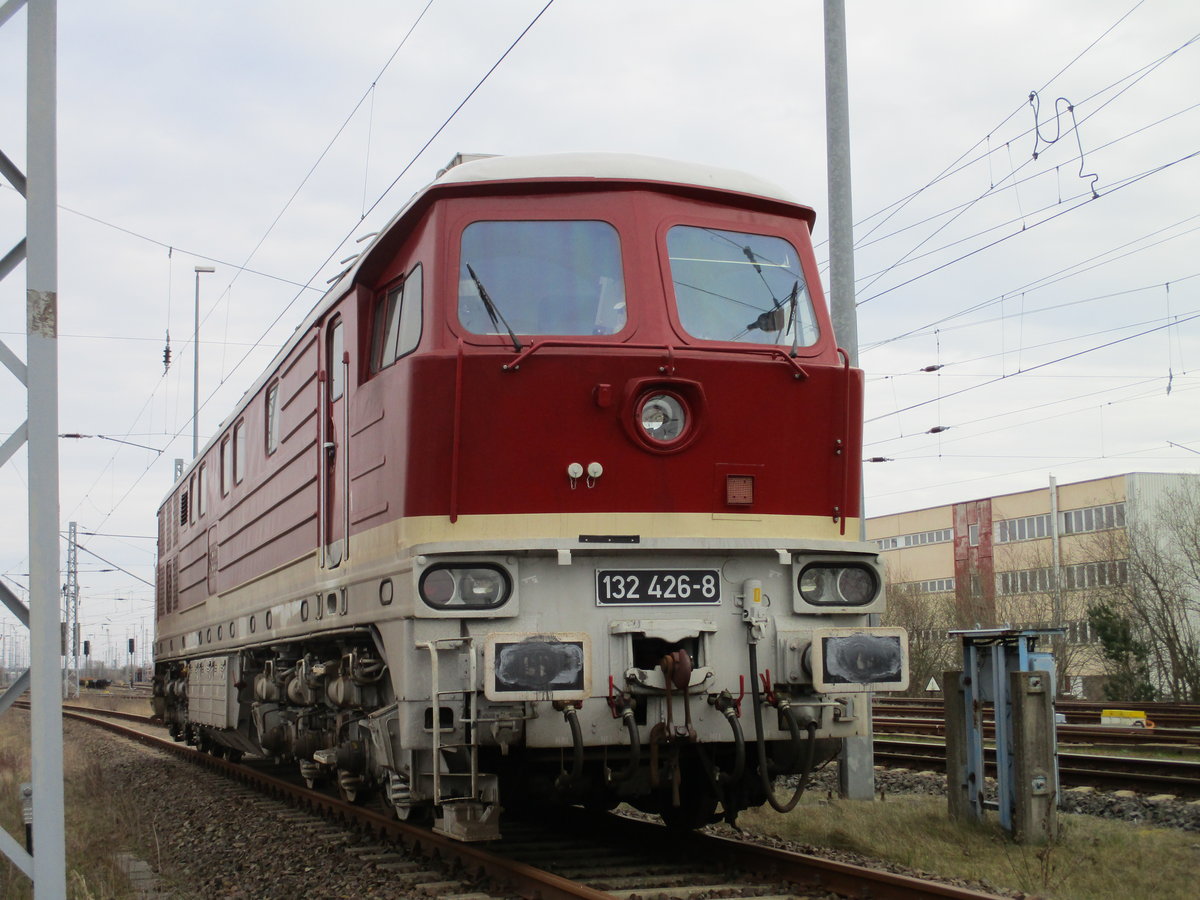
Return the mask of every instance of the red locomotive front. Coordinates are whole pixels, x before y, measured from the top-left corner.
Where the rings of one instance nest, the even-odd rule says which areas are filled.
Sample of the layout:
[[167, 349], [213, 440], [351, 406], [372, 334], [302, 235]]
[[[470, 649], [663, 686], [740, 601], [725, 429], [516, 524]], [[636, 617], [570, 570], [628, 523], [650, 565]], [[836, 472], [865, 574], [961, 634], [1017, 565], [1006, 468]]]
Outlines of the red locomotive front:
[[[688, 827], [769, 799], [774, 775], [807, 768], [865, 727], [854, 701], [861, 691], [904, 687], [906, 646], [902, 631], [867, 627], [867, 615], [882, 610], [882, 581], [874, 549], [858, 542], [862, 379], [836, 347], [809, 239], [814, 213], [747, 175], [636, 157], [574, 156], [475, 160], [448, 170], [397, 216], [318, 307], [173, 492], [160, 513], [158, 669], [162, 711], [179, 735], [217, 747], [296, 759], [308, 780], [333, 777], [348, 796], [376, 790], [403, 816], [433, 808], [443, 831], [465, 838], [493, 836], [501, 788], [505, 807], [540, 796], [608, 805], [623, 799]], [[206, 703], [195, 703], [200, 670]]]

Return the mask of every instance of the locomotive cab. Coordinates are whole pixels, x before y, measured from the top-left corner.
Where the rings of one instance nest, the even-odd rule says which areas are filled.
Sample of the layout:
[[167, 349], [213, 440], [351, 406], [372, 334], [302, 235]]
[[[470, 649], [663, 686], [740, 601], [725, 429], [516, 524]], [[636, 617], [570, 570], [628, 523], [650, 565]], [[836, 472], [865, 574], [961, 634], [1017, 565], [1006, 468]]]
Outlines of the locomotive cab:
[[843, 739], [866, 734], [863, 692], [905, 688], [907, 647], [903, 630], [870, 627], [869, 615], [883, 611], [883, 582], [875, 548], [858, 541], [862, 379], [835, 344], [809, 237], [814, 214], [778, 189], [737, 173], [637, 157], [571, 155], [472, 161], [449, 169], [402, 210], [333, 288], [168, 497], [161, 511], [156, 691], [168, 725], [184, 740], [293, 761], [310, 782], [329, 778], [350, 798], [375, 796], [404, 818], [435, 814], [439, 829], [466, 840], [497, 836], [500, 810], [547, 799], [609, 807], [623, 800], [687, 828], [766, 802], [785, 809], [772, 784], [777, 775], [806, 774], [834, 753]]

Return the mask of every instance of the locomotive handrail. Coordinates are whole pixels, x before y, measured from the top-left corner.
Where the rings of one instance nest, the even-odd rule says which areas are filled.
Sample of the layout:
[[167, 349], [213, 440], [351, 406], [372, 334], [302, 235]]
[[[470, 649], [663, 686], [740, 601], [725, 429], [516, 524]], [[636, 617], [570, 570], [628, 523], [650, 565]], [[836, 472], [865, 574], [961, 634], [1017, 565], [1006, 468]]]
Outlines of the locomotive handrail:
[[[350, 554], [350, 406], [349, 397], [343, 395], [343, 425], [341, 463], [342, 468], [343, 494], [341, 499], [343, 510], [343, 541], [342, 562], [348, 561]], [[343, 369], [343, 384], [349, 385], [350, 356], [349, 351], [344, 351], [342, 363]]]
[[511, 360], [501, 366], [502, 371], [518, 371], [522, 362], [536, 352], [544, 347], [614, 347], [624, 350], [632, 349], [645, 350], [662, 350], [666, 352], [669, 360], [673, 356], [671, 346], [663, 344], [638, 344], [630, 343], [610, 344], [593, 341], [576, 340], [549, 340], [533, 341]]
[[[845, 374], [845, 396], [843, 424], [843, 440], [839, 441], [840, 447], [836, 452], [842, 456], [842, 506], [840, 512], [840, 533], [844, 535], [846, 528], [846, 510], [850, 504], [849, 490], [850, 468], [849, 440], [851, 395], [850, 374], [850, 359], [848, 353], [840, 346], [837, 351], [844, 361], [843, 370]], [[835, 508], [835, 514], [839, 511]]]
[[[623, 350], [664, 350], [670, 364], [667, 369], [674, 371], [674, 353], [679, 349], [668, 344], [637, 344], [633, 343], [607, 344], [594, 341], [574, 340], [543, 340], [532, 342], [507, 363], [501, 365], [502, 371], [517, 372], [522, 362], [544, 347], [614, 347]], [[706, 352], [727, 352], [737, 354], [765, 355], [782, 360], [793, 369], [796, 380], [803, 381], [808, 379], [808, 373], [787, 351], [777, 347], [744, 346], [736, 347], [704, 348]], [[686, 349], [696, 349], [689, 344]]]
[[[319, 478], [318, 483], [318, 528], [319, 562], [320, 568], [324, 569], [326, 565], [328, 488], [327, 459], [328, 429], [326, 399], [327, 395], [325, 370], [318, 370], [317, 377], [319, 434], [318, 465]], [[318, 609], [324, 608], [319, 604]]]

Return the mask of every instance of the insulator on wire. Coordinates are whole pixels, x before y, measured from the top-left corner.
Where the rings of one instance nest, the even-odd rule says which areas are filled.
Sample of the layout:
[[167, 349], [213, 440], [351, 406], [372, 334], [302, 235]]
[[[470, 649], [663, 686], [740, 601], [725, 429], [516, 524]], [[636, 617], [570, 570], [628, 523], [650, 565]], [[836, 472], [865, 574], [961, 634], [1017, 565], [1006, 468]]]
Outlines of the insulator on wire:
[[166, 335], [166, 343], [163, 352], [164, 373], [168, 370], [171, 362], [172, 356], [169, 340], [169, 330]]

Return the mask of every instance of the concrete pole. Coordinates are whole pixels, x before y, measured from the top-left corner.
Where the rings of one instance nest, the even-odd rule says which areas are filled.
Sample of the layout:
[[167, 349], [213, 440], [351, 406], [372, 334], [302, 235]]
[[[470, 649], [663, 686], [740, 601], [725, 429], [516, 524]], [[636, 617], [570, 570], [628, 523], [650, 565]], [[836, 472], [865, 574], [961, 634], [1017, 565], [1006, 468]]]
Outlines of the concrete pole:
[[827, 156], [830, 246], [830, 299], [832, 320], [838, 344], [848, 353], [852, 367], [859, 366], [853, 247], [848, 81], [844, 0], [824, 0]]
[[[858, 367], [858, 348], [853, 255], [853, 229], [845, 11], [843, 0], [824, 0], [825, 69], [830, 248], [830, 303], [834, 331], [839, 345], [847, 352], [852, 366]], [[871, 696], [863, 696], [860, 714], [867, 718], [867, 737], [844, 739], [839, 762], [839, 788], [842, 795], [851, 799], [873, 799], [874, 783]], [[860, 494], [860, 540], [865, 540], [865, 505]]]
[[27, 362], [31, 676], [31, 729], [33, 802], [34, 889], [36, 898], [66, 897], [62, 720], [60, 671], [59, 463], [58, 450], [57, 280], [56, 47], [57, 13], [55, 0], [29, 0], [27, 7], [27, 260]]

